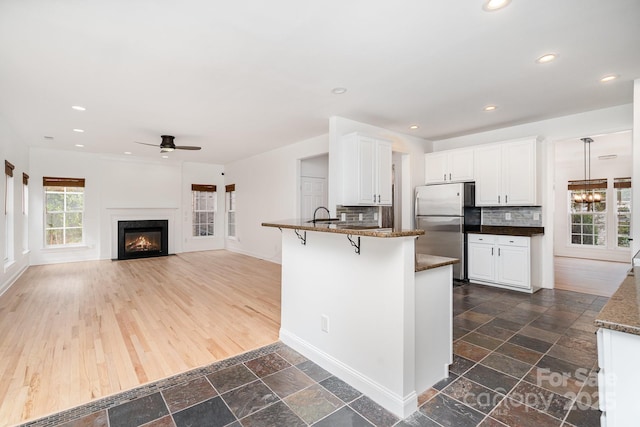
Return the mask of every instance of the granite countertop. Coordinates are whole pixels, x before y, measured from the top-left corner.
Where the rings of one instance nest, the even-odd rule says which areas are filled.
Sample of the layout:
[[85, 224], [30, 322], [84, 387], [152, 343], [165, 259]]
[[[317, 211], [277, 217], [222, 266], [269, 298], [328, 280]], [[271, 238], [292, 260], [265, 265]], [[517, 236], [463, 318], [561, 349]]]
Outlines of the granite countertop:
[[490, 226], [482, 225], [479, 231], [471, 231], [468, 233], [477, 234], [509, 235], [514, 236], [524, 236], [529, 237], [544, 234], [544, 227], [529, 227], [507, 226]]
[[388, 238], [418, 236], [424, 234], [424, 230], [399, 230], [388, 228], [382, 228], [374, 226], [361, 226], [357, 224], [340, 222], [329, 223], [325, 222], [318, 222], [314, 224], [307, 219], [290, 219], [288, 220], [282, 220], [271, 222], [264, 222], [260, 225], [267, 227], [293, 229], [301, 231], [310, 231], [323, 232], [361, 236]]
[[[599, 327], [637, 335], [640, 335], [640, 277], [631, 272], [625, 279], [597, 316], [595, 320], [595, 325]], [[633, 270], [640, 274], [640, 267], [636, 267], [638, 271]]]
[[415, 267], [415, 271], [417, 272], [449, 265], [455, 264], [460, 262], [460, 260], [455, 258], [451, 258], [432, 255], [420, 254], [416, 254]]

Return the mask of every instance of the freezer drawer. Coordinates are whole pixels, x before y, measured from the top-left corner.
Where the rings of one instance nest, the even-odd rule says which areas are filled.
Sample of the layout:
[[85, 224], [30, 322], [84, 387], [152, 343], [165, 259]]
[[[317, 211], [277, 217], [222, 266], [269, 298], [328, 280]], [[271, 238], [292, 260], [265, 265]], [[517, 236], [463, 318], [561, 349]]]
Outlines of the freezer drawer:
[[463, 219], [460, 217], [416, 217], [416, 228], [425, 230], [425, 234], [418, 237], [416, 244], [416, 252], [419, 253], [455, 258], [459, 259], [460, 263], [453, 265], [453, 274], [455, 279], [464, 280], [464, 264], [465, 260], [463, 224]]

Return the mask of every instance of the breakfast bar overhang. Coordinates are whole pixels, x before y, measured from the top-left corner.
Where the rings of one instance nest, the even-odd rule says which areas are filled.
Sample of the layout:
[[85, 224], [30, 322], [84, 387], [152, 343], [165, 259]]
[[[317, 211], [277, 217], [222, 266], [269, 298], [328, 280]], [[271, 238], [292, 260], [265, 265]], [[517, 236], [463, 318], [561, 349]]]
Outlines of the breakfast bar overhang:
[[415, 254], [415, 238], [425, 232], [421, 230], [402, 231], [352, 228], [331, 224], [312, 224], [299, 220], [288, 220], [261, 224], [266, 227], [276, 227], [282, 231], [282, 262], [281, 341], [360, 391], [399, 417], [405, 418], [417, 409], [418, 395], [448, 375], [448, 367], [452, 360], [452, 266], [459, 260]]

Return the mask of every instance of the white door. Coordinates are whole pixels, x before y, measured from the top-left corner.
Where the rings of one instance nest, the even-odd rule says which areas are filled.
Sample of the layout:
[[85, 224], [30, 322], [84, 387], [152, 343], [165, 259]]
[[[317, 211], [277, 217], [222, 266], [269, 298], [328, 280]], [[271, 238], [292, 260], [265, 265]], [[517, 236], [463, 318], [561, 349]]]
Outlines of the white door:
[[307, 218], [311, 219], [316, 208], [320, 206], [327, 206], [327, 202], [328, 196], [326, 182], [326, 178], [309, 177], [301, 176], [301, 218]]

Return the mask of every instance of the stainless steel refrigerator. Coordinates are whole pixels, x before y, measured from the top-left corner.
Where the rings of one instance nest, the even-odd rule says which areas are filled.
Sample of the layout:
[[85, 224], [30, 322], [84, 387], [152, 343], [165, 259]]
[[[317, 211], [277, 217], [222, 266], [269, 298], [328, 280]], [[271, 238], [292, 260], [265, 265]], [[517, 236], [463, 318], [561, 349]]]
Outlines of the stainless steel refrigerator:
[[460, 259], [460, 263], [453, 266], [453, 275], [455, 280], [467, 280], [466, 260], [467, 256], [466, 243], [466, 232], [479, 231], [481, 219], [480, 208], [475, 208], [475, 182], [466, 183], [454, 183], [418, 186], [415, 192], [415, 223], [416, 229], [423, 229], [426, 233], [418, 238], [416, 244], [416, 252], [421, 253], [456, 258]]

